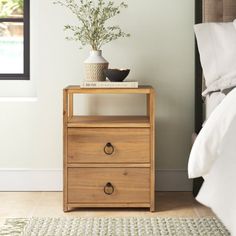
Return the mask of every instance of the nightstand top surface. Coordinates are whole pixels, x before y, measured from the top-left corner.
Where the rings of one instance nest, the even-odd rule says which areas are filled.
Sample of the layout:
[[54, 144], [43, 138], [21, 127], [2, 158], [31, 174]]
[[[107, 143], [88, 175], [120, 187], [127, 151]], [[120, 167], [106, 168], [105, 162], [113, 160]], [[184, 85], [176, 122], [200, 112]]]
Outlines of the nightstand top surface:
[[149, 94], [153, 92], [154, 92], [154, 90], [152, 86], [146, 85], [141, 85], [137, 88], [81, 88], [80, 86], [76, 85], [69, 85], [71, 86], [67, 86], [64, 90], [65, 90], [69, 93], [73, 93], [90, 94]]

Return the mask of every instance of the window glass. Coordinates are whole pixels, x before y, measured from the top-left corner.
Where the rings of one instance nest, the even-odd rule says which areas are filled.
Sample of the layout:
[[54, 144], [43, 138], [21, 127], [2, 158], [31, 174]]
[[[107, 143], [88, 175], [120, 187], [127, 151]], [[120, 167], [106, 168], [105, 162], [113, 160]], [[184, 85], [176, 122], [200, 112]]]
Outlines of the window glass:
[[[0, 0], [0, 79], [29, 79], [29, 0]], [[24, 16], [24, 10], [26, 11]]]
[[23, 29], [23, 23], [21, 22], [3, 22], [1, 23], [0, 24], [0, 74], [23, 74], [24, 72], [24, 56]]

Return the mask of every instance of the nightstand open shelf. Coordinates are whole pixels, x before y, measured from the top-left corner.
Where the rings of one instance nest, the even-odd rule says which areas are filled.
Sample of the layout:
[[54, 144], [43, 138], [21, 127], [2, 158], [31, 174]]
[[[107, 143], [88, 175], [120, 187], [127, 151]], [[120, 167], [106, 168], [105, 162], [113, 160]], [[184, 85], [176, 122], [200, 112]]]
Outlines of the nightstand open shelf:
[[[64, 182], [63, 207], [65, 212], [71, 208], [82, 207], [148, 207], [151, 211], [155, 211], [155, 132], [154, 91], [152, 87], [148, 86], [142, 86], [132, 89], [129, 88], [95, 89], [80, 88], [79, 86], [70, 86], [64, 89], [63, 103], [64, 131]], [[74, 94], [142, 94], [146, 95], [146, 115], [140, 116], [74, 116]]]
[[150, 127], [150, 123], [149, 118], [148, 116], [72, 116], [68, 121], [67, 126], [70, 127]]

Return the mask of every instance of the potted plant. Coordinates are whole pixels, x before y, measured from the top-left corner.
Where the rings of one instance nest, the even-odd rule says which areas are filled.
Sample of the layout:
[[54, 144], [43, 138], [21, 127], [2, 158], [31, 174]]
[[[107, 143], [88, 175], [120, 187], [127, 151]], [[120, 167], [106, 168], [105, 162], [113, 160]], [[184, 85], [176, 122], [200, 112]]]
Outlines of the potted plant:
[[108, 68], [108, 63], [102, 56], [101, 46], [115, 40], [121, 37], [129, 37], [129, 34], [123, 32], [119, 26], [115, 25], [107, 25], [107, 23], [110, 19], [119, 14], [122, 8], [127, 8], [127, 4], [125, 2], [121, 2], [118, 6], [113, 1], [103, 0], [58, 0], [54, 2], [54, 3], [67, 8], [77, 17], [78, 21], [78, 25], [65, 25], [64, 30], [70, 34], [65, 37], [69, 40], [74, 40], [80, 42], [81, 46], [85, 46], [89, 45], [91, 48], [90, 55], [85, 62], [86, 81], [105, 81], [105, 76], [103, 70]]

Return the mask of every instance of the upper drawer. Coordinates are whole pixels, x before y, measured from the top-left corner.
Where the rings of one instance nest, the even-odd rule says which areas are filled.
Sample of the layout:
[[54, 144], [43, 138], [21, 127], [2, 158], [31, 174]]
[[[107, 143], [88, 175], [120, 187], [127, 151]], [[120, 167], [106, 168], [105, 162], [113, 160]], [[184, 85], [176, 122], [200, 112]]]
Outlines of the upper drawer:
[[147, 128], [68, 128], [68, 162], [71, 163], [148, 163], [150, 160], [150, 130]]

